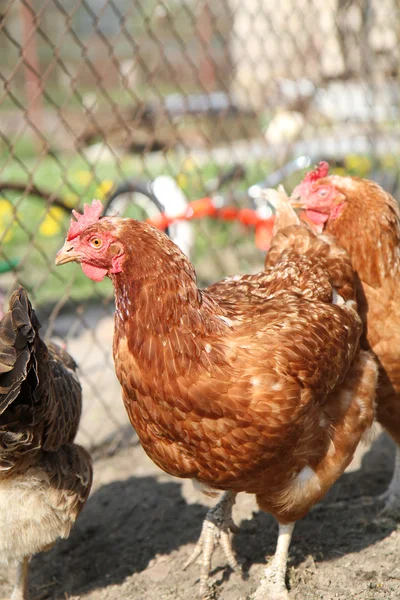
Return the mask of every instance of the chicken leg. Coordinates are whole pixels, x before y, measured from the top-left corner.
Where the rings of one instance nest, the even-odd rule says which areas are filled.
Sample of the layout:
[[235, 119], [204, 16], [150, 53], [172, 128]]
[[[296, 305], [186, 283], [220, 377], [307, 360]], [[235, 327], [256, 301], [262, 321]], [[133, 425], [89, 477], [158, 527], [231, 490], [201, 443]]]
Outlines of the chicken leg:
[[234, 571], [238, 571], [239, 567], [231, 547], [230, 532], [237, 532], [238, 528], [234, 523], [232, 517], [232, 508], [236, 499], [236, 494], [232, 492], [228, 491], [222, 497], [215, 507], [209, 510], [203, 523], [201, 534], [199, 539], [191, 555], [183, 567], [184, 570], [197, 559], [202, 554], [201, 562], [200, 581], [199, 596], [202, 597], [206, 594], [208, 588], [207, 583], [211, 567], [211, 559], [215, 548], [220, 542], [226, 558], [229, 565]]
[[15, 583], [12, 594], [10, 600], [28, 600], [28, 572], [30, 557], [26, 557], [18, 562], [16, 572], [16, 578]]
[[279, 523], [279, 527], [278, 540], [275, 555], [265, 569], [261, 582], [255, 593], [253, 600], [288, 600], [289, 596], [286, 587], [285, 580], [287, 565], [288, 552], [295, 523], [291, 523], [284, 525]]
[[383, 517], [389, 517], [399, 521], [400, 517], [400, 446], [396, 444], [395, 464], [393, 476], [388, 488], [380, 497], [380, 500], [384, 501], [385, 505], [380, 514]]

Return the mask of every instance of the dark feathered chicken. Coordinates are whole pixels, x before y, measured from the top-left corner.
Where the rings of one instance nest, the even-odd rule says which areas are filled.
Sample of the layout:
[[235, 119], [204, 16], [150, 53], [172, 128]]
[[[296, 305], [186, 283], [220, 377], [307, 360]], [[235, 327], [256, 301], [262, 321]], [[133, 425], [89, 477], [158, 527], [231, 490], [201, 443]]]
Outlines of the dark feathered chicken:
[[75, 372], [76, 365], [67, 352], [52, 344], [46, 345], [39, 336], [40, 325], [23, 287], [11, 296], [8, 311], [0, 322], [0, 556], [6, 563], [17, 563], [17, 578], [11, 600], [25, 600], [27, 596], [27, 576], [29, 559], [33, 554], [50, 548], [59, 537], [67, 537], [89, 494], [92, 480], [92, 466], [89, 454], [74, 442], [81, 414], [81, 387]]

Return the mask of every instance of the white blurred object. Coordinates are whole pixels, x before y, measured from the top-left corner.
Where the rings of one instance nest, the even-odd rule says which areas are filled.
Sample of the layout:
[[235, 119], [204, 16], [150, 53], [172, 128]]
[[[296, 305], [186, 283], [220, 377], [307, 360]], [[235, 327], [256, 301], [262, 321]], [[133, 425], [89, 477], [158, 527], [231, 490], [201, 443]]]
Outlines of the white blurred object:
[[[173, 218], [182, 215], [186, 210], [188, 205], [188, 201], [185, 195], [175, 180], [171, 177], [167, 175], [162, 175], [153, 179], [152, 186], [152, 192], [163, 206], [166, 217]], [[169, 227], [170, 236], [173, 242], [177, 244], [180, 248], [189, 258], [194, 244], [194, 232], [191, 222], [180, 221], [173, 224]]]
[[267, 204], [256, 203], [256, 212], [259, 217], [266, 220], [271, 218], [273, 216], [274, 212], [272, 208]]
[[280, 95], [279, 101], [282, 106], [282, 104], [294, 108], [298, 105], [313, 98], [317, 90], [315, 84], [310, 80], [306, 78], [300, 78], [293, 80], [286, 78], [280, 78], [278, 81], [279, 97]]
[[295, 111], [284, 111], [284, 110], [276, 113], [270, 122], [265, 132], [265, 138], [268, 143], [272, 145], [287, 144], [291, 143], [297, 140], [305, 124], [305, 118], [302, 113]]
[[86, 147], [82, 151], [87, 161], [93, 166], [95, 166], [99, 163], [117, 163], [118, 159], [122, 157], [122, 152], [116, 148], [111, 149], [108, 145], [103, 142], [99, 142]]
[[140, 70], [138, 67], [138, 62], [135, 58], [123, 59], [125, 60], [120, 61], [119, 69], [123, 83], [129, 87], [127, 88], [133, 88], [140, 83]]
[[96, 93], [92, 92], [88, 92], [84, 94], [83, 93], [81, 100], [81, 102], [84, 108], [89, 111], [92, 112], [97, 108], [98, 104], [98, 98]]
[[371, 88], [366, 87], [365, 83], [357, 81], [338, 81], [329, 83], [325, 88], [319, 89], [315, 96], [314, 101], [315, 110], [334, 122], [356, 121], [361, 122], [380, 122], [398, 118], [399, 114], [399, 94], [398, 87], [391, 84], [391, 82], [380, 84]]

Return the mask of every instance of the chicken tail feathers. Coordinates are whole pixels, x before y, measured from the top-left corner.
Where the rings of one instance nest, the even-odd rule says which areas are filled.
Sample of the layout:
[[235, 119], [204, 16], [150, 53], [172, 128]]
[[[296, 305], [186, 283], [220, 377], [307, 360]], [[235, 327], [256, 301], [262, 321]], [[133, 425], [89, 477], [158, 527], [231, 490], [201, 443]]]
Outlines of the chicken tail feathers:
[[300, 220], [282, 186], [276, 190], [264, 190], [267, 200], [275, 207], [276, 217], [270, 249], [265, 258], [265, 268], [275, 265], [288, 251], [294, 252], [311, 260], [313, 264], [317, 264], [328, 272], [334, 291], [332, 302], [337, 303], [337, 295], [345, 301], [355, 301], [356, 294], [355, 287], [355, 277], [350, 258], [346, 250], [339, 245], [336, 239], [328, 234], [319, 235], [310, 228], [307, 224]]
[[40, 326], [39, 322], [31, 305], [26, 292], [24, 288], [21, 287], [12, 294], [9, 303], [9, 309], [0, 322], [0, 416], [18, 396], [22, 384], [26, 379], [31, 358], [33, 345]]
[[275, 209], [275, 218], [273, 230], [273, 236], [275, 236], [280, 230], [292, 225], [300, 225], [300, 220], [291, 203], [289, 198], [281, 184], [277, 190], [273, 189], [267, 189], [263, 191], [266, 199]]

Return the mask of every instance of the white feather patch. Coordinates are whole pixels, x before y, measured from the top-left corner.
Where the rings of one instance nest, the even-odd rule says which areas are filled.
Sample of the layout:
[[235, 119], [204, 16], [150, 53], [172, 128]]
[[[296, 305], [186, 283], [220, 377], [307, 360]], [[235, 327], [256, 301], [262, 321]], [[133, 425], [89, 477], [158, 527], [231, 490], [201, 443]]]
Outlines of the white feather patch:
[[192, 479], [192, 481], [194, 488], [202, 493], [207, 496], [212, 497], [217, 497], [221, 494], [220, 490], [217, 490], [206, 484], [200, 482], [194, 479]]
[[344, 298], [338, 294], [337, 290], [334, 288], [333, 287], [332, 298], [332, 303], [340, 306], [345, 304]]

